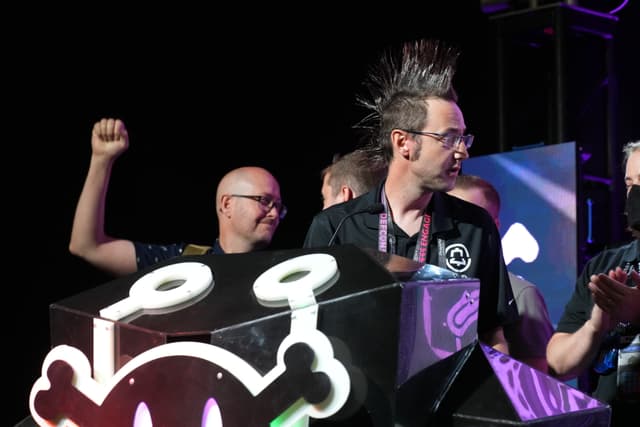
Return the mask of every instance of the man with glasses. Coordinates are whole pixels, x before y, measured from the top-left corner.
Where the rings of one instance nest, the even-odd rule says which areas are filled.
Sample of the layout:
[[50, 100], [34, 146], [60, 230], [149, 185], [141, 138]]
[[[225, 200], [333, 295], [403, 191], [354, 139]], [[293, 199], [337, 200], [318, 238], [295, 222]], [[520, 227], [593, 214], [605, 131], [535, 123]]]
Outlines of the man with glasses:
[[[322, 247], [330, 244], [349, 244], [404, 256], [419, 262], [437, 265], [480, 281], [480, 299], [478, 333], [483, 342], [503, 352], [509, 353], [502, 326], [517, 319], [517, 310], [502, 254], [500, 235], [491, 217], [484, 209], [446, 194], [452, 188], [473, 143], [473, 136], [465, 134], [466, 126], [452, 83], [458, 52], [440, 41], [420, 40], [406, 43], [396, 52], [386, 53], [365, 82], [371, 97], [358, 99], [371, 113], [357, 126], [370, 132], [368, 149], [374, 155], [382, 155], [388, 163], [388, 177], [373, 190], [355, 199], [324, 209], [314, 217], [305, 237], [304, 247]], [[371, 214], [378, 209], [369, 208], [380, 204], [385, 208], [380, 214]]]
[[212, 247], [180, 243], [164, 245], [150, 244], [115, 238], [107, 235], [104, 230], [105, 198], [113, 162], [128, 148], [129, 142], [128, 134], [123, 122], [119, 119], [105, 118], [95, 123], [92, 133], [92, 152], [89, 170], [76, 209], [69, 248], [71, 253], [84, 259], [93, 265], [116, 276], [129, 274], [163, 260], [182, 255], [212, 253], [216, 254], [249, 252], [264, 249], [269, 245], [280, 222], [286, 214], [286, 208], [282, 202], [279, 183], [269, 171], [259, 167], [241, 167], [228, 172], [219, 182], [216, 194], [216, 208], [219, 235]]

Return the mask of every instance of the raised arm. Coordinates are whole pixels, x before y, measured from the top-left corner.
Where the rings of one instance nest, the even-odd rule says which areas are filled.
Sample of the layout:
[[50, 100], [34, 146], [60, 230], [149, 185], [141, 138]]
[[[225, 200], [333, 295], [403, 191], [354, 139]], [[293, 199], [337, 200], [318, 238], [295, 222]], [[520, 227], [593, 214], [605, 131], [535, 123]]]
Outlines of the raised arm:
[[129, 143], [128, 134], [123, 122], [118, 119], [104, 118], [94, 124], [91, 140], [92, 153], [88, 172], [76, 208], [69, 247], [71, 253], [82, 258], [96, 267], [118, 276], [132, 273], [136, 271], [136, 258], [134, 245], [130, 240], [116, 239], [105, 234], [104, 227], [105, 203], [112, 166], [117, 157], [127, 149]]

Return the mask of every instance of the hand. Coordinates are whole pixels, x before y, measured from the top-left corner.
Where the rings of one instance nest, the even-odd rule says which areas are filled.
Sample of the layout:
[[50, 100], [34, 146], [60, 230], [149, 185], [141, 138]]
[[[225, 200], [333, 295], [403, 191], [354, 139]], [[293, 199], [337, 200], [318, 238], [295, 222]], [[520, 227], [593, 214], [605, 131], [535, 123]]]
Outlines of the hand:
[[[596, 315], [596, 319], [592, 319], [598, 322], [609, 323], [607, 329], [611, 329], [619, 322], [631, 322], [635, 324], [640, 323], [640, 289], [637, 287], [640, 282], [640, 275], [634, 271], [631, 272], [630, 276], [635, 286], [628, 286], [625, 284], [629, 277], [619, 266], [614, 270], [612, 270], [607, 274], [602, 273], [597, 275], [592, 275], [588, 286], [591, 292], [595, 305], [604, 312], [608, 316], [602, 316], [595, 307], [592, 313], [592, 318]], [[606, 326], [603, 324], [599, 325], [597, 323], [593, 326]], [[609, 317], [608, 322], [606, 317]]]
[[128, 147], [129, 142], [128, 133], [122, 121], [118, 119], [105, 118], [95, 123], [92, 133], [92, 150], [94, 155], [106, 156], [109, 158], [115, 158], [125, 151]]

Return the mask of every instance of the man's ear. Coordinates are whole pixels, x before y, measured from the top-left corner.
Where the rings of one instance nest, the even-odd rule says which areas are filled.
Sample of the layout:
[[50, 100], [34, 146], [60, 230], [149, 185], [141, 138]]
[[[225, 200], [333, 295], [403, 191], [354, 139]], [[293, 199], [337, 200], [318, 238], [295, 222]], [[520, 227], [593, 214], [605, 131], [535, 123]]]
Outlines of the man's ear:
[[225, 194], [221, 196], [221, 198], [219, 206], [220, 213], [228, 216], [230, 212], [231, 196], [226, 194]]
[[354, 192], [353, 191], [350, 187], [346, 185], [342, 185], [341, 188], [340, 192], [341, 196], [343, 202], [348, 201], [354, 198], [355, 198]]
[[406, 132], [398, 129], [394, 129], [391, 133], [391, 141], [394, 152], [398, 151], [402, 157], [408, 158], [410, 155], [408, 144], [407, 144], [409, 140], [408, 136]]

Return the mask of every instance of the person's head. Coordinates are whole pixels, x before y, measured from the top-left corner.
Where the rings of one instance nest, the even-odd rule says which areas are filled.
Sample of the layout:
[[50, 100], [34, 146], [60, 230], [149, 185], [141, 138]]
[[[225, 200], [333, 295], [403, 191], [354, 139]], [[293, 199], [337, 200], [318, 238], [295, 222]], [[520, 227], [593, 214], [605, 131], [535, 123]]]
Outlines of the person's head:
[[632, 141], [625, 144], [623, 148], [623, 156], [624, 154], [623, 164], [625, 171], [625, 183], [628, 193], [632, 185], [640, 185], [640, 140], [636, 141]]
[[425, 186], [433, 190], [447, 191], [452, 188], [462, 160], [469, 157], [468, 149], [473, 141], [473, 136], [465, 135], [466, 127], [462, 113], [457, 104], [458, 98], [452, 83], [459, 51], [438, 40], [420, 40], [405, 43], [398, 52], [387, 52], [364, 83], [369, 92], [369, 99], [359, 98], [359, 103], [372, 112], [356, 126], [370, 131], [371, 149], [383, 155], [389, 163], [390, 170], [398, 166], [411, 169], [414, 175], [421, 178]]
[[384, 177], [387, 171], [387, 165], [385, 160], [381, 156], [372, 154], [364, 150], [358, 149], [333, 159], [333, 163], [323, 169], [321, 173], [322, 183], [321, 193], [323, 201], [323, 210], [332, 205], [350, 200], [363, 194], [375, 187]]
[[623, 150], [624, 157], [623, 164], [625, 173], [624, 177], [627, 195], [625, 210], [625, 214], [627, 218], [628, 229], [635, 239], [640, 238], [640, 188], [637, 186], [640, 186], [640, 140], [628, 142], [624, 145]]
[[498, 228], [500, 227], [499, 215], [501, 206], [501, 201], [499, 193], [491, 183], [478, 176], [472, 175], [461, 175], [457, 177], [454, 188], [447, 193], [477, 205], [485, 209], [490, 214]]
[[244, 252], [264, 248], [269, 245], [280, 221], [286, 213], [286, 208], [282, 203], [279, 183], [270, 172], [263, 168], [250, 166], [235, 169], [227, 173], [219, 182], [216, 194], [216, 209], [218, 220], [220, 242], [225, 252]]

